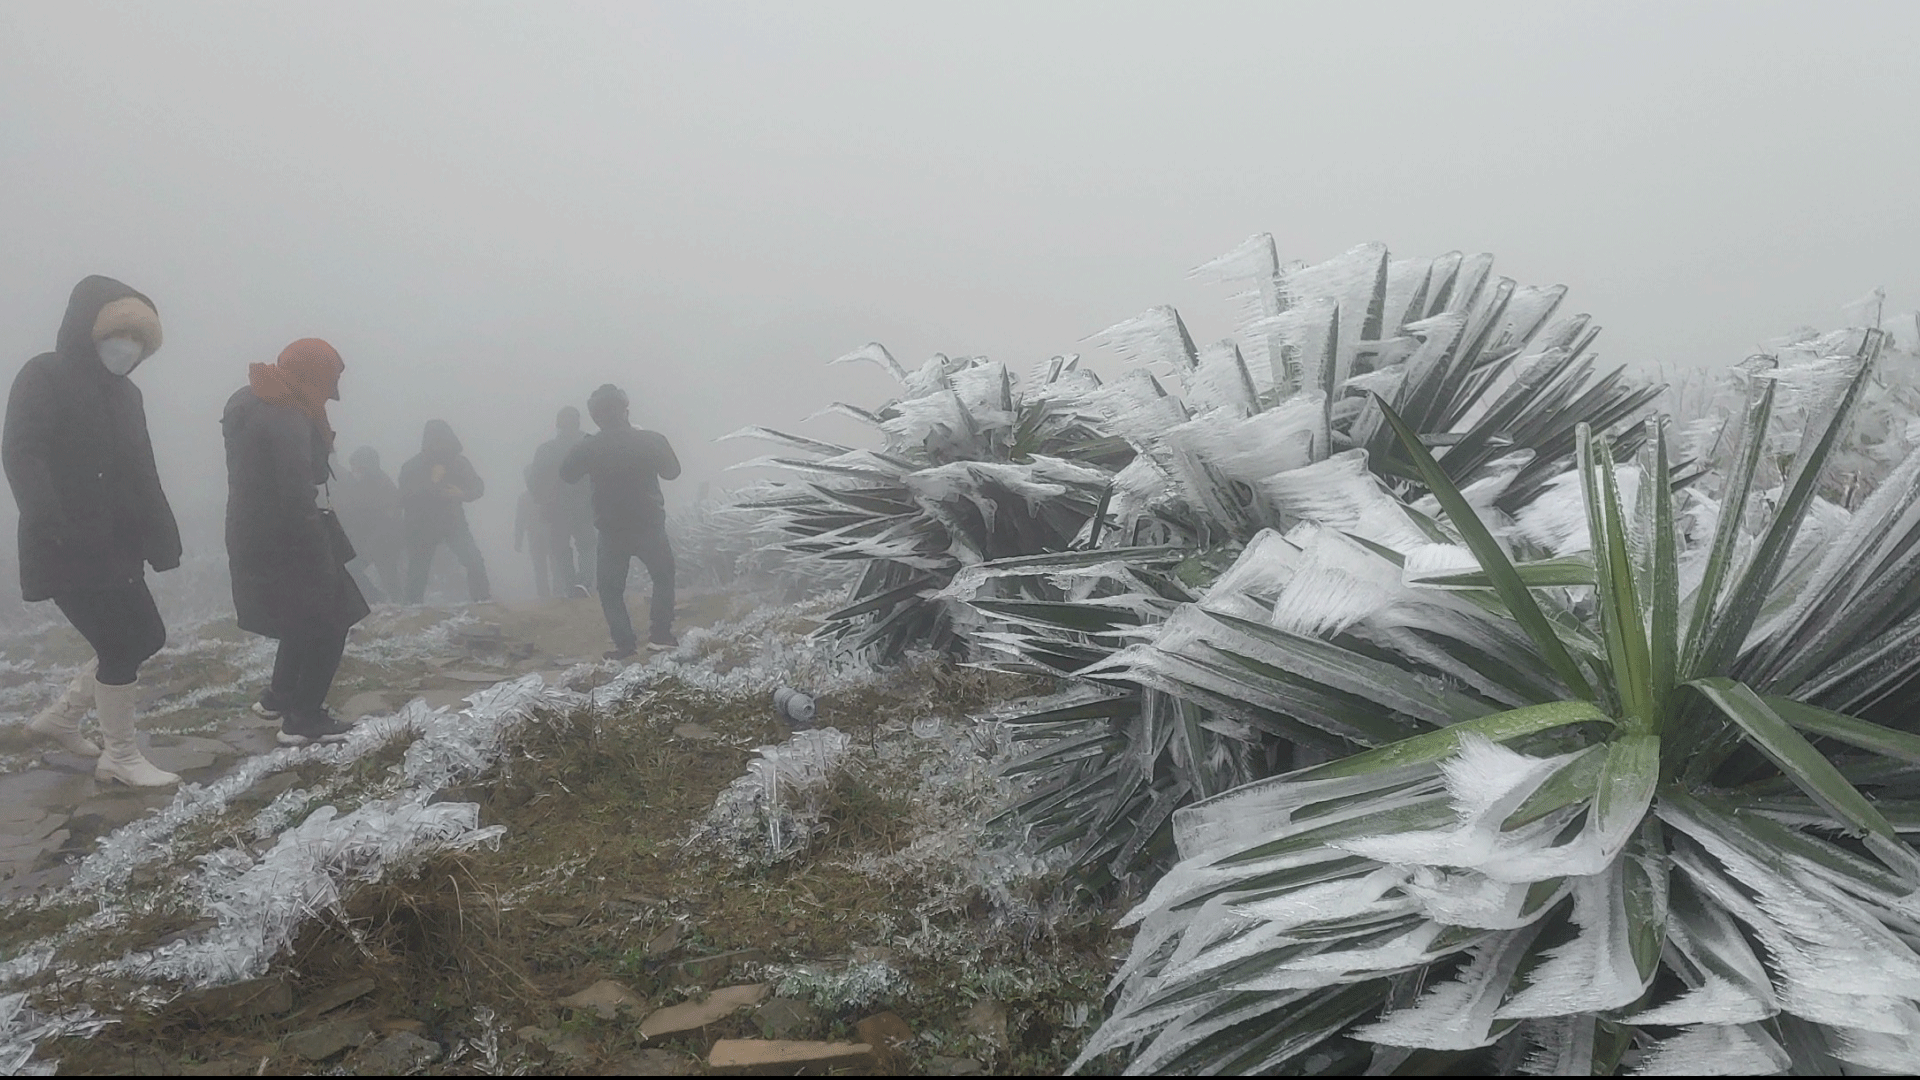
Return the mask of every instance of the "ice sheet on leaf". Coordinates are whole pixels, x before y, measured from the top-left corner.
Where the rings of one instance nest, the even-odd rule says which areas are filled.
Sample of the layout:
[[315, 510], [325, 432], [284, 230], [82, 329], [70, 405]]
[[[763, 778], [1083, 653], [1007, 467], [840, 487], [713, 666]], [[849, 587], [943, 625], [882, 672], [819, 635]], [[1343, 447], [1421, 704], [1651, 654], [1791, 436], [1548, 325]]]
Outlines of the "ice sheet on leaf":
[[1695, 1025], [1674, 1036], [1655, 1043], [1635, 1071], [1635, 1075], [1713, 1076], [1768, 1075], [1787, 1071], [1792, 1059], [1765, 1030], [1757, 1025], [1742, 1025]]
[[[1206, 507], [1226, 521], [1249, 509], [1248, 500], [1265, 480], [1312, 463], [1319, 451], [1322, 416], [1318, 395], [1299, 395], [1269, 410], [1240, 419], [1218, 415], [1202, 415], [1164, 431], [1158, 453], [1180, 480], [1186, 497], [1196, 505]], [[1218, 490], [1224, 485], [1247, 485], [1245, 495], [1235, 490]]]
[[895, 415], [882, 423], [891, 445], [907, 448], [923, 447], [938, 458], [966, 458], [980, 456], [986, 451], [980, 437], [984, 423], [978, 423], [955, 392], [949, 390], [904, 399], [893, 404]]
[[[1519, 538], [1544, 548], [1555, 557], [1590, 552], [1591, 535], [1580, 474], [1569, 472], [1550, 480], [1541, 494], [1514, 515], [1513, 534]], [[1642, 473], [1636, 465], [1620, 465], [1615, 468], [1622, 510], [1629, 519], [1629, 532], [1641, 529], [1636, 513]]]
[[1455, 811], [1455, 824], [1443, 829], [1396, 833], [1333, 841], [1343, 851], [1384, 862], [1472, 869], [1496, 881], [1519, 884], [1559, 877], [1585, 877], [1603, 872], [1613, 863], [1643, 819], [1657, 779], [1657, 753], [1649, 759], [1644, 746], [1623, 738], [1612, 745], [1611, 779], [1604, 773], [1595, 806], [1578, 834], [1564, 843], [1554, 842], [1579, 808], [1579, 803], [1529, 824], [1504, 830], [1503, 821], [1574, 755], [1535, 759], [1474, 735], [1462, 737], [1458, 753], [1441, 767]]
[[1658, 1007], [1635, 1013], [1629, 1018], [1634, 1025], [1679, 1026], [1701, 1024], [1741, 1024], [1758, 1022], [1774, 1014], [1774, 1010], [1728, 980], [1709, 974], [1700, 985], [1688, 990], [1674, 1000]]
[[1438, 924], [1493, 930], [1517, 929], [1539, 919], [1541, 911], [1552, 906], [1566, 888], [1536, 904], [1528, 905], [1532, 885], [1499, 882], [1473, 871], [1415, 866], [1401, 889], [1418, 900], [1426, 914]]
[[1174, 307], [1161, 305], [1093, 334], [1091, 340], [1111, 348], [1126, 360], [1144, 364], [1163, 364], [1171, 371], [1183, 371], [1193, 366], [1197, 357], [1192, 340]]
[[1899, 1034], [1844, 1027], [1840, 1029], [1836, 1056], [1856, 1066], [1897, 1075], [1920, 1075], [1920, 1011], [1909, 1005], [1906, 1010], [1906, 1030]]
[[1525, 954], [1537, 932], [1531, 928], [1497, 937], [1472, 949], [1470, 962], [1455, 978], [1431, 988], [1411, 1005], [1385, 1014], [1380, 1020], [1356, 1030], [1356, 1037], [1385, 1045], [1444, 1050], [1470, 1050], [1492, 1044], [1505, 1030], [1494, 1030], [1500, 1006]]
[[1162, 433], [1189, 420], [1192, 416], [1179, 398], [1168, 393], [1151, 374], [1143, 370], [1136, 370], [1090, 394], [1091, 404], [1100, 410], [1114, 434], [1141, 448], [1150, 449], [1158, 444]]
[[[1502, 520], [1496, 504], [1513, 482], [1533, 459], [1532, 450], [1522, 450], [1506, 454], [1486, 464], [1475, 478], [1461, 488], [1461, 493], [1483, 521], [1494, 522]], [[1414, 509], [1431, 518], [1442, 518], [1442, 512], [1438, 499], [1429, 493], [1412, 502]]]
[[1673, 863], [1703, 895], [1747, 925], [1765, 949], [1774, 974], [1780, 1008], [1814, 1022], [1897, 1035], [1907, 1033], [1913, 1003], [1920, 998], [1920, 954], [1888, 924], [1907, 925], [1906, 918], [1885, 910], [1877, 914], [1868, 903], [1831, 886], [1794, 857], [1770, 853], [1764, 862], [1737, 837], [1731, 825], [1682, 802], [1662, 800], [1660, 817], [1696, 841], [1698, 848], [1675, 848]]
[[838, 774], [852, 746], [852, 738], [834, 727], [821, 727], [798, 732], [781, 744], [759, 747], [746, 772], [718, 795], [705, 820], [692, 832], [691, 842], [718, 845], [741, 863], [769, 865], [789, 858], [806, 849], [821, 826], [821, 802], [831, 781]]
[[83, 1005], [65, 1013], [45, 1013], [30, 1006], [24, 993], [0, 994], [0, 1076], [52, 1076], [57, 1072], [53, 1063], [33, 1061], [36, 1043], [57, 1038], [89, 1038], [113, 1021], [96, 1015], [90, 1006]]
[[1503, 1004], [1497, 1015], [1502, 1019], [1529, 1018], [1606, 1011], [1625, 1007], [1640, 998], [1647, 986], [1638, 971], [1630, 944], [1631, 931], [1626, 908], [1625, 859], [1618, 859], [1605, 872], [1577, 879], [1572, 888], [1574, 905], [1572, 920], [1580, 932], [1570, 941], [1544, 951], [1545, 960], [1526, 973], [1527, 985]]
[[1196, 367], [1184, 373], [1183, 383], [1188, 407], [1198, 415], [1222, 419], [1243, 418], [1254, 414], [1259, 409], [1259, 392], [1237, 345], [1231, 339], [1211, 345], [1200, 351]]
[[1277, 510], [1296, 520], [1307, 520], [1351, 534], [1396, 551], [1404, 551], [1430, 540], [1412, 521], [1401, 504], [1383, 488], [1380, 481], [1368, 470], [1365, 450], [1352, 450], [1329, 456], [1323, 460], [1264, 479], [1257, 485]]
[[1317, 297], [1294, 301], [1288, 309], [1248, 324], [1245, 329], [1250, 355], [1266, 356], [1268, 372], [1262, 382], [1278, 394], [1290, 394], [1304, 390], [1323, 391], [1327, 385], [1326, 354], [1334, 339], [1339, 305], [1331, 298]]

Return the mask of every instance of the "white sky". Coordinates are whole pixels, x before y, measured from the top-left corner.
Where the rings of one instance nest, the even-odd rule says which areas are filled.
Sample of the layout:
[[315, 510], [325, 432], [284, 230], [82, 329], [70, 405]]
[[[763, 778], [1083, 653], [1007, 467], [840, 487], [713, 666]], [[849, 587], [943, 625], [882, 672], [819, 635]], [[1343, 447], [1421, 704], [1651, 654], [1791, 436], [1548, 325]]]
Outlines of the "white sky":
[[372, 442], [395, 470], [429, 416], [453, 422], [495, 490], [473, 510], [482, 539], [502, 559], [520, 469], [559, 407], [612, 380], [634, 394], [636, 419], [673, 437], [690, 465], [680, 496], [759, 448], [710, 440], [747, 423], [792, 426], [836, 397], [876, 405], [892, 388], [873, 367], [826, 368], [827, 359], [874, 339], [911, 364], [934, 352], [990, 354], [1021, 369], [1155, 303], [1179, 305], [1201, 341], [1232, 330], [1214, 287], [1188, 282], [1185, 271], [1262, 230], [1276, 234], [1283, 256], [1318, 260], [1373, 239], [1404, 255], [1487, 250], [1509, 277], [1562, 282], [1603, 327], [1602, 357], [1639, 364], [1727, 364], [1797, 324], [1838, 324], [1842, 305], [1883, 284], [1897, 307], [1920, 300], [1920, 4], [1459, 4], [670, 4], [101, 3], [0, 2], [0, 355], [14, 365], [51, 346], [68, 290], [85, 273], [109, 273], [155, 297], [168, 345], [140, 371], [165, 478], [183, 516], [216, 514], [224, 493], [217, 416], [246, 369], [300, 335], [327, 337], [350, 365], [335, 417], [345, 448]]

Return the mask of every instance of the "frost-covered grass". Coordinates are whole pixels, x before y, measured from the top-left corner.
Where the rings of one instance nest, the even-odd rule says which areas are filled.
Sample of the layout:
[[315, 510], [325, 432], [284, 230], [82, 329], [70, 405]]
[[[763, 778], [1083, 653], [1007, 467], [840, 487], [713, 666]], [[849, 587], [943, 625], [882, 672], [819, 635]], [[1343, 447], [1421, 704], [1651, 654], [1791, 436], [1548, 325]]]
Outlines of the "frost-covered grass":
[[[0, 957], [19, 961], [9, 976], [48, 1017], [97, 1008], [117, 1021], [86, 1040], [47, 1037], [39, 1054], [71, 1071], [124, 1068], [141, 1054], [172, 1062], [275, 1059], [278, 1039], [298, 1023], [277, 1017], [208, 1021], [193, 986], [262, 975], [291, 982], [299, 1002], [358, 977], [377, 985], [355, 1008], [370, 1019], [411, 1020], [458, 1054], [440, 1070], [560, 1065], [547, 1034], [580, 1034], [599, 1065], [638, 1050], [631, 1028], [560, 1009], [554, 1001], [604, 975], [663, 1005], [733, 979], [765, 978], [814, 1003], [819, 1020], [807, 1037], [840, 1036], [869, 1011], [896, 1009], [924, 1036], [909, 1052], [975, 1058], [999, 1071], [1056, 1071], [1099, 1011], [1093, 1000], [1112, 963], [1098, 918], [1055, 899], [1058, 869], [987, 825], [1008, 794], [996, 771], [1009, 747], [965, 714], [1037, 686], [1025, 680], [956, 669], [929, 657], [892, 673], [844, 663], [808, 635], [821, 608], [763, 606], [735, 623], [687, 633], [672, 660], [625, 670], [578, 668], [555, 690], [530, 677], [486, 693], [468, 711], [415, 709], [366, 724], [348, 747], [253, 758], [227, 789], [184, 791], [176, 809], [107, 841], [65, 893], [14, 920]], [[741, 859], [693, 838], [760, 747], [789, 744], [795, 736], [770, 715], [770, 690], [784, 682], [809, 688], [850, 744], [814, 799], [782, 804], [810, 841], [780, 858]], [[1013, 1043], [997, 1045], [960, 1022], [976, 997], [999, 997]], [[266, 778], [290, 776], [294, 783], [266, 800], [247, 797]], [[749, 1018], [708, 1032], [755, 1033]], [[681, 1038], [670, 1047], [701, 1054], [704, 1042]], [[746, 835], [765, 838], [763, 814]]]

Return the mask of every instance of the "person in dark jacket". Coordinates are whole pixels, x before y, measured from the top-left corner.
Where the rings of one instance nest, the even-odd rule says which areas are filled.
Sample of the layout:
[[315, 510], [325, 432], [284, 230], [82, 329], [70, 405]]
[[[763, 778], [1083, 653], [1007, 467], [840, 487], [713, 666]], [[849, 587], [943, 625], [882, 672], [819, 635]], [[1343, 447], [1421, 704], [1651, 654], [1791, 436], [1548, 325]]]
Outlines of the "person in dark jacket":
[[[158, 349], [163, 338], [156, 309], [147, 297], [111, 278], [90, 275], [73, 289], [53, 351], [30, 359], [12, 383], [0, 453], [18, 509], [18, 557], [22, 597], [29, 602], [51, 599], [97, 654], [55, 703], [32, 720], [30, 730], [76, 754], [96, 757], [95, 778], [135, 786], [163, 786], [180, 778], [147, 762], [135, 740], [134, 716], [139, 667], [165, 645], [166, 629], [145, 581], [145, 567], [164, 572], [179, 566], [182, 552], [178, 527], [157, 473], [140, 390], [127, 376]], [[79, 726], [90, 704], [95, 708], [105, 751], [80, 734]]]
[[324, 702], [339, 667], [349, 629], [369, 613], [368, 605], [345, 565], [354, 553], [343, 543], [344, 533], [327, 520], [317, 502], [318, 488], [330, 480], [329, 460], [334, 434], [326, 415], [326, 402], [338, 399], [338, 383], [345, 366], [332, 345], [310, 337], [290, 343], [273, 365], [251, 364], [247, 384], [228, 400], [222, 419], [229, 482], [225, 538], [239, 628], [279, 641], [271, 682], [254, 709], [264, 717], [281, 719], [280, 743], [293, 746], [343, 740], [350, 727], [329, 715]]
[[[349, 457], [347, 474], [336, 478], [333, 488], [333, 506], [357, 554], [347, 567], [369, 598], [398, 602], [405, 594], [405, 583], [400, 571], [403, 542], [403, 516], [398, 486], [382, 468], [377, 450], [363, 445]], [[370, 585], [369, 567], [378, 574], [378, 588], [368, 593]]]
[[[532, 561], [536, 594], [542, 601], [552, 596], [550, 576], [552, 565], [548, 548], [548, 537], [544, 522], [540, 518], [536, 501], [531, 490], [523, 490], [519, 495], [516, 507], [514, 548], [516, 552], [528, 552]], [[530, 466], [527, 475], [529, 486], [532, 482]]]
[[423, 429], [422, 452], [404, 464], [399, 475], [408, 563], [408, 602], [423, 603], [433, 556], [442, 543], [448, 547], [465, 568], [470, 599], [476, 603], [490, 600], [490, 588], [483, 558], [474, 540], [465, 515], [464, 503], [480, 499], [485, 485], [463, 453], [462, 444], [445, 420], [429, 420]]
[[682, 469], [668, 440], [660, 433], [631, 426], [627, 394], [610, 384], [598, 388], [589, 399], [589, 412], [600, 429], [570, 450], [559, 468], [560, 479], [571, 485], [588, 478], [598, 538], [597, 583], [614, 648], [605, 655], [612, 660], [634, 656], [638, 645], [624, 596], [632, 560], [638, 558], [646, 568], [652, 583], [649, 648], [658, 651], [677, 645], [671, 628], [675, 603], [675, 561], [665, 529], [664, 499], [658, 481], [677, 479]]
[[559, 468], [568, 453], [583, 439], [578, 408], [566, 405], [556, 416], [556, 437], [538, 447], [528, 474], [528, 487], [538, 507], [541, 522], [547, 534], [547, 549], [553, 565], [549, 575], [554, 593], [586, 597], [590, 578], [595, 572], [596, 531], [587, 487], [560, 481]]

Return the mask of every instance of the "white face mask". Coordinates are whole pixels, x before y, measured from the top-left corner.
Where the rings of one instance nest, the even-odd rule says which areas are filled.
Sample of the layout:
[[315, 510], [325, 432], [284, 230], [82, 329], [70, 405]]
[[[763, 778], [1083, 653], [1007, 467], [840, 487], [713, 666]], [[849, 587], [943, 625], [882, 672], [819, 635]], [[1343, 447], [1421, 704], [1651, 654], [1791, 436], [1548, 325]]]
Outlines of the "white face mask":
[[97, 343], [96, 349], [103, 366], [110, 372], [119, 376], [126, 376], [143, 358], [143, 346], [138, 342], [126, 336], [113, 336]]

